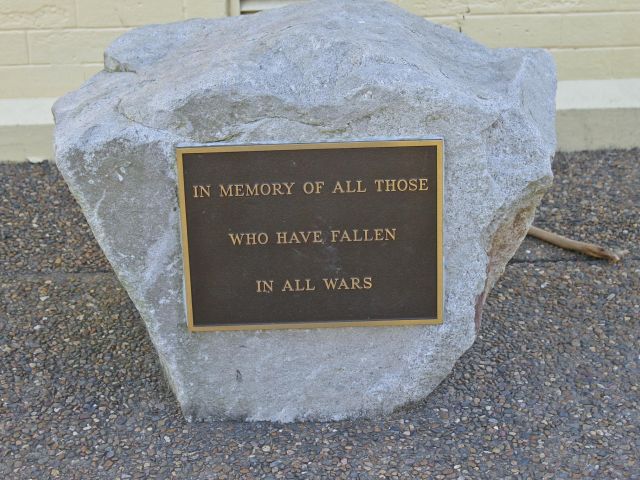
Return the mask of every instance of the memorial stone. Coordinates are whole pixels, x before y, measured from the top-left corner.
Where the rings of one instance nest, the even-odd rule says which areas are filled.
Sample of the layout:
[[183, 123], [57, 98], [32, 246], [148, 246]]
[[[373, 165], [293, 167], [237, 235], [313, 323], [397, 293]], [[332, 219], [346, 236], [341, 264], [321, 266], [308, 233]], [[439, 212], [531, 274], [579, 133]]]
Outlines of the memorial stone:
[[105, 69], [54, 105], [56, 162], [114, 270], [142, 317], [171, 387], [187, 419], [324, 420], [380, 415], [430, 394], [477, 337], [485, 298], [525, 235], [540, 199], [552, 181], [550, 163], [555, 150], [555, 69], [550, 54], [537, 49], [488, 49], [455, 30], [433, 24], [381, 0], [320, 0], [252, 15], [215, 20], [200, 19], [135, 29], [118, 38], [105, 52]]

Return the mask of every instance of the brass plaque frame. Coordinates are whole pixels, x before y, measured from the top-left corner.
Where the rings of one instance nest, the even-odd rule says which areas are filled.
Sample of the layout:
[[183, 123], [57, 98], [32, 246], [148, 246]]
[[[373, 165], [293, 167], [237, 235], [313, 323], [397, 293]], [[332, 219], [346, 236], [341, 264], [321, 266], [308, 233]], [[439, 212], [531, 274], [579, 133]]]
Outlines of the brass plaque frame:
[[[442, 139], [425, 139], [421, 140], [400, 140], [362, 141], [327, 143], [275, 144], [215, 145], [176, 147], [176, 156], [178, 180], [178, 194], [180, 213], [181, 238], [183, 259], [184, 288], [188, 329], [193, 332], [288, 329], [303, 329], [349, 327], [372, 327], [391, 326], [436, 325], [443, 323], [444, 289], [443, 246], [443, 219], [444, 185], [443, 157], [444, 143]], [[437, 263], [437, 318], [332, 321], [246, 324], [233, 324], [198, 326], [194, 325], [187, 221], [185, 191], [184, 164], [183, 154], [200, 153], [250, 152], [327, 149], [342, 149], [392, 147], [416, 147], [414, 146], [436, 147], [437, 195], [437, 243], [436, 247]]]

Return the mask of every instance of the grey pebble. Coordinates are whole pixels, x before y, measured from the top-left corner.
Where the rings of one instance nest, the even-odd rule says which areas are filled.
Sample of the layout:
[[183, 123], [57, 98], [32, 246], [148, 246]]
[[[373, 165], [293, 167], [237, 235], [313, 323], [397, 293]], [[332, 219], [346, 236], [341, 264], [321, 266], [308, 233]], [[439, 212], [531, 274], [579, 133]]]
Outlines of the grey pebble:
[[[0, 291], [3, 299], [0, 314], [0, 473], [3, 478], [115, 479], [180, 478], [188, 479], [259, 478], [377, 479], [381, 478], [490, 479], [580, 479], [639, 478], [640, 466], [640, 386], [640, 274], [639, 150], [560, 154], [555, 162], [557, 181], [542, 206], [536, 223], [561, 233], [632, 250], [619, 265], [571, 254], [528, 238], [489, 297], [478, 340], [429, 398], [377, 420], [290, 424], [218, 422], [186, 424], [165, 382], [141, 320], [100, 253], [74, 202], [52, 164], [1, 164], [0, 223], [4, 240], [0, 244]], [[590, 212], [597, 212], [598, 222], [593, 223]], [[38, 228], [29, 220], [37, 215]]]

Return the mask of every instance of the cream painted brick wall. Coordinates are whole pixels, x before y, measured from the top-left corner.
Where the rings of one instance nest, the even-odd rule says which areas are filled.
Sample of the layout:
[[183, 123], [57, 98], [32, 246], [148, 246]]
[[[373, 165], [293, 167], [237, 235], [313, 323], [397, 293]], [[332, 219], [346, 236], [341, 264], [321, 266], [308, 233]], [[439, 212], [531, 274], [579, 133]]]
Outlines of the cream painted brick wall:
[[624, 47], [620, 48], [592, 48], [570, 49], [550, 49], [556, 61], [558, 73], [558, 77], [564, 80], [640, 78], [640, 47]]
[[540, 47], [544, 48], [563, 47], [586, 47], [629, 46], [640, 45], [639, 29], [640, 21], [640, 12], [631, 12], [570, 14], [528, 14], [467, 16], [462, 23], [462, 31], [491, 47]]
[[569, 13], [592, 12], [629, 11], [640, 10], [639, 0], [390, 0], [411, 12], [425, 17], [458, 14], [502, 14], [525, 13]]
[[39, 97], [55, 97], [77, 88], [80, 84], [102, 69], [103, 51], [111, 41], [132, 27], [155, 23], [163, 23], [198, 17], [221, 17], [228, 14], [228, 1], [222, 0], [0, 0], [0, 98]]
[[417, 15], [427, 17], [453, 15], [459, 14], [460, 15], [472, 12], [475, 14], [500, 13], [505, 13], [505, 0], [395, 0], [392, 2]]
[[27, 65], [25, 66], [0, 66], [0, 98], [39, 97], [56, 97], [77, 87], [86, 80], [84, 65]]
[[79, 64], [101, 62], [105, 46], [128, 30], [122, 28], [104, 29], [72, 29], [28, 31], [27, 35], [30, 54], [31, 64]]
[[637, 0], [505, 0], [505, 13], [539, 13], [560, 12], [564, 13], [597, 12], [626, 11], [640, 10], [640, 2]]
[[458, 30], [489, 46], [496, 47], [539, 47], [549, 49], [557, 61], [559, 80], [640, 78], [640, 0], [393, 0], [393, 2], [416, 14]]
[[76, 25], [75, 6], [75, 0], [0, 0], [0, 30], [14, 29], [61, 28], [71, 28]]
[[77, 10], [77, 26], [82, 27], [111, 27], [134, 26], [155, 23], [162, 23], [174, 21], [183, 18], [183, 5], [181, 1], [140, 0], [133, 1], [128, 0], [76, 0]]
[[0, 31], [0, 65], [14, 65], [29, 64], [29, 58], [26, 34], [24, 31], [12, 31], [4, 32]]
[[185, 18], [212, 17], [216, 18], [226, 16], [228, 15], [228, 2], [225, 0], [185, 0], [184, 4], [185, 6]]
[[[58, 96], [77, 87], [86, 79], [101, 69], [103, 50], [111, 40], [130, 28], [151, 23], [162, 23], [197, 17], [220, 17], [230, 14], [230, 0], [0, 0], [0, 98]], [[640, 0], [389, 0], [408, 10], [436, 22], [465, 33], [490, 46], [544, 47], [550, 49], [557, 62], [560, 79], [596, 79], [640, 77]]]

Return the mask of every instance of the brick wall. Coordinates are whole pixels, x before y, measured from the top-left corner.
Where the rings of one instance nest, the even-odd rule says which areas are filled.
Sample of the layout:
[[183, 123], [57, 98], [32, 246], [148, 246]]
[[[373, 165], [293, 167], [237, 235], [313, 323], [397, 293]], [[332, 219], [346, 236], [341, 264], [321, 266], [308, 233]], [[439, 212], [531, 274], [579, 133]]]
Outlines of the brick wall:
[[480, 42], [493, 47], [539, 47], [549, 49], [556, 59], [560, 80], [569, 80], [623, 78], [640, 77], [640, 0], [394, 0], [397, 4], [414, 13], [458, 29]]
[[226, 15], [227, 0], [0, 0], [0, 98], [39, 97], [54, 97], [76, 88], [85, 80], [102, 68], [103, 51], [110, 42], [131, 27], [154, 23], [162, 23], [197, 17], [218, 17]]
[[[233, 11], [232, 0], [0, 0], [0, 98], [39, 97], [54, 97], [73, 89], [102, 68], [102, 52], [109, 42], [131, 27], [152, 23], [160, 23], [195, 17], [221, 17]], [[560, 79], [596, 79], [640, 77], [640, 0], [391, 0], [406, 9], [463, 32], [490, 46], [540, 47], [549, 48], [557, 60]]]

